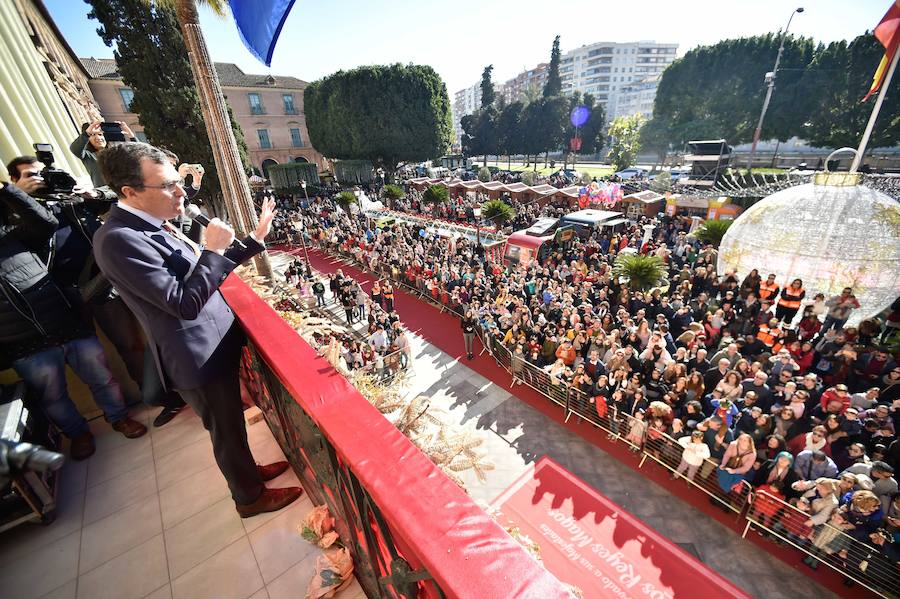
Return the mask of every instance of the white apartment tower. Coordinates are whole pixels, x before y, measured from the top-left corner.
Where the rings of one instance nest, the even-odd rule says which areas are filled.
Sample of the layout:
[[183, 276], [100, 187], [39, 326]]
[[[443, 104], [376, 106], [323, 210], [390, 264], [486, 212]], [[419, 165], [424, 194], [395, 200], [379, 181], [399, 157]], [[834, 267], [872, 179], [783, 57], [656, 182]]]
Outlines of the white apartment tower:
[[675, 59], [678, 45], [645, 41], [623, 43], [599, 42], [581, 47], [568, 52], [561, 57], [560, 72], [564, 92], [578, 91], [592, 94], [599, 104], [604, 104], [609, 121], [619, 116], [641, 113], [648, 117], [652, 116], [653, 102], [661, 73]]
[[[657, 88], [662, 72], [675, 60], [678, 45], [651, 41], [637, 41], [624, 43], [598, 42], [569, 51], [560, 58], [560, 73], [564, 93], [580, 92], [592, 94], [597, 102], [603, 105], [609, 122], [617, 117], [639, 113], [651, 118]], [[522, 100], [528, 86], [535, 86], [541, 91], [546, 80], [548, 64], [542, 63], [534, 68], [526, 70], [501, 85], [495, 85], [497, 96], [503, 95], [507, 102]], [[480, 81], [474, 85], [455, 93], [452, 111], [456, 139], [460, 141], [462, 133], [460, 122], [462, 116], [473, 113], [480, 107], [481, 94]]]
[[458, 144], [462, 138], [462, 130], [460, 122], [463, 116], [474, 113], [481, 105], [481, 86], [480, 81], [476, 84], [462, 90], [455, 92], [452, 107], [452, 114], [453, 126], [456, 137], [456, 143]]

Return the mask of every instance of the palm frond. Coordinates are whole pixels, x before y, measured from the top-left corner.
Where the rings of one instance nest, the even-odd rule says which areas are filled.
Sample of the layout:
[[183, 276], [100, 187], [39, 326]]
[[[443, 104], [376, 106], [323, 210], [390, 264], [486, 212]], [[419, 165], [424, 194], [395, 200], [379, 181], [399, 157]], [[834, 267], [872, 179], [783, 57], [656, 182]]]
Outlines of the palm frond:
[[[198, 7], [203, 6], [210, 8], [212, 12], [221, 17], [224, 17], [227, 13], [227, 8], [228, 4], [226, 0], [192, 0]], [[179, 3], [179, 0], [144, 0], [147, 5], [154, 5], [167, 8], [175, 9]]]
[[665, 272], [665, 265], [662, 259], [656, 256], [647, 256], [639, 254], [627, 254], [618, 256], [614, 264], [613, 270], [614, 276], [628, 278], [629, 286], [635, 290], [645, 291], [659, 284], [663, 279]]
[[482, 218], [487, 221], [499, 226], [515, 217], [516, 213], [512, 207], [501, 200], [500, 199], [486, 201], [482, 206]]
[[731, 225], [733, 221], [725, 220], [707, 220], [696, 229], [692, 235], [694, 237], [702, 242], [710, 244], [717, 248], [720, 245], [723, 238], [728, 229]]

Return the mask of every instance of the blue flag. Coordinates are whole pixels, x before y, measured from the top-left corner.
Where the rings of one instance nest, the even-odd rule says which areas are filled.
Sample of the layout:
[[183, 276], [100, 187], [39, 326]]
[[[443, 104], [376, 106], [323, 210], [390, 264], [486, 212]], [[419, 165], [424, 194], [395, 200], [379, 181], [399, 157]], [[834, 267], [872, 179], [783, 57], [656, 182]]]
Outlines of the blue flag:
[[282, 28], [295, 0], [229, 0], [232, 14], [237, 25], [243, 42], [253, 55], [266, 65], [270, 67], [273, 52]]

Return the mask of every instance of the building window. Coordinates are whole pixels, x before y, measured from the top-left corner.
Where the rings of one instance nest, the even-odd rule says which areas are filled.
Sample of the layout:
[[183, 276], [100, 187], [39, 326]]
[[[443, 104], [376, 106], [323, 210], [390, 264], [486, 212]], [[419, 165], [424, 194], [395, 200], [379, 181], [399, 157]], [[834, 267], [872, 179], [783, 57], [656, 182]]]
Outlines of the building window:
[[135, 131], [135, 136], [137, 140], [144, 143], [148, 143], [148, 139], [144, 131]]
[[283, 94], [283, 101], [285, 114], [292, 115], [298, 114], [294, 103], [294, 99], [292, 94]]
[[122, 88], [118, 90], [123, 103], [124, 112], [128, 113], [132, 113], [131, 105], [133, 101], [134, 95], [133, 90], [126, 88]]
[[265, 112], [259, 93], [248, 93], [248, 97], [251, 111], [251, 114], [258, 115], [265, 114]]
[[272, 147], [269, 137], [269, 133], [267, 129], [257, 129], [257, 133], [261, 149], [268, 149]]
[[301, 136], [301, 132], [299, 128], [290, 128], [290, 133], [292, 146], [297, 148], [303, 147], [303, 141]]

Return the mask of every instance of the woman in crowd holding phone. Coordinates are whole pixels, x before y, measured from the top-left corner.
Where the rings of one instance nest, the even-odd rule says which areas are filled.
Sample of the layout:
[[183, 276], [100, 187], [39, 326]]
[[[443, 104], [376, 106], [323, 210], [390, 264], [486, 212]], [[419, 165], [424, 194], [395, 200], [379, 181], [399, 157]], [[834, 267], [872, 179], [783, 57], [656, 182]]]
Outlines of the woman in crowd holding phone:
[[70, 147], [71, 152], [82, 161], [91, 178], [94, 187], [100, 187], [106, 185], [97, 162], [97, 154], [106, 147], [108, 141], [137, 141], [134, 133], [126, 123], [121, 121], [111, 122], [97, 120], [91, 123], [82, 124], [82, 132], [77, 139], [73, 141]]

